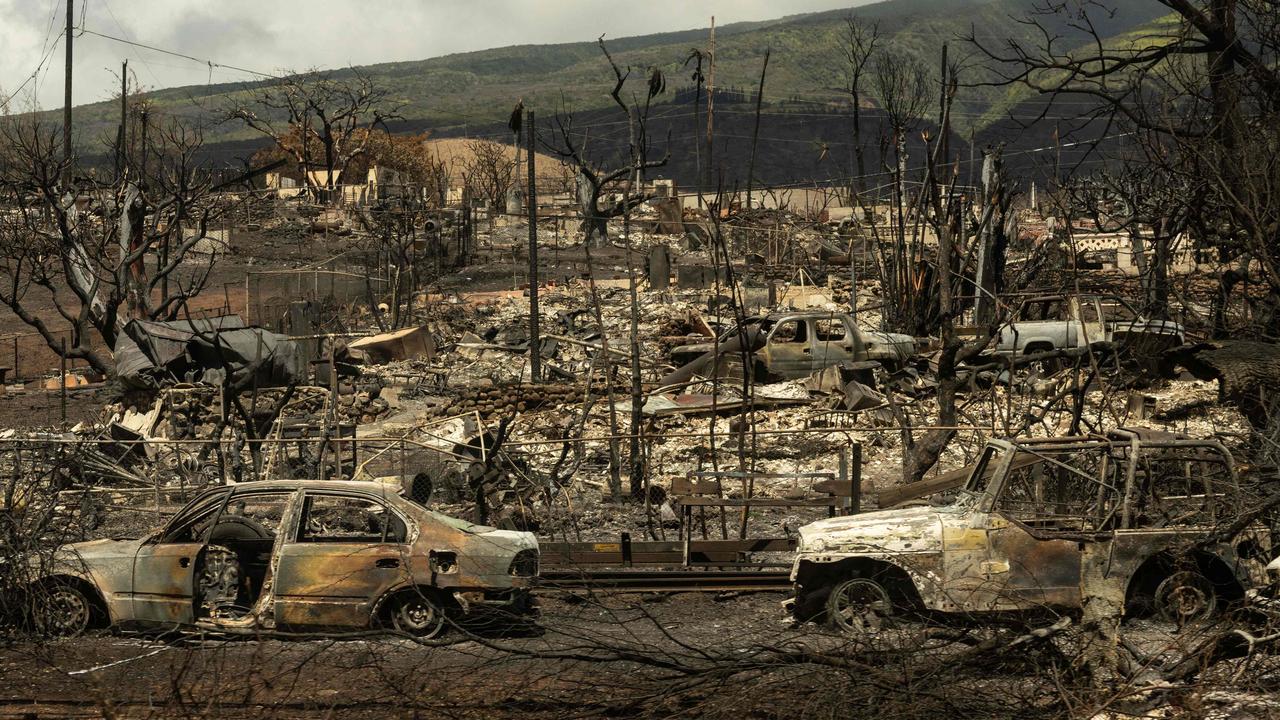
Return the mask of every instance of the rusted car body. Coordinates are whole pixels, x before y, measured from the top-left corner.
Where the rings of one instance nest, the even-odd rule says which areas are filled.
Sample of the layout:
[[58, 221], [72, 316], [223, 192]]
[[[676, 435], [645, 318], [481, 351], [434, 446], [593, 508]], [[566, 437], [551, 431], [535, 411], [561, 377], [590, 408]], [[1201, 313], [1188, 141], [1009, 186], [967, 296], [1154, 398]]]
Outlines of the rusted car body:
[[1128, 614], [1157, 613], [1177, 623], [1192, 622], [1243, 596], [1246, 590], [1265, 582], [1269, 545], [1259, 525], [1220, 539], [1213, 534], [1237, 517], [1245, 505], [1230, 454], [1220, 443], [1133, 428], [1099, 436], [990, 441], [964, 488], [950, 504], [886, 510], [819, 521], [803, 527], [791, 577], [797, 589], [793, 610], [802, 620], [823, 617], [845, 630], [872, 628], [900, 610], [978, 613], [1048, 608], [1079, 609], [1087, 598], [1101, 598]]
[[858, 327], [847, 313], [810, 311], [806, 312], [775, 313], [765, 316], [747, 318], [741, 328], [735, 327], [724, 334], [718, 343], [701, 343], [674, 348], [671, 355], [672, 363], [681, 368], [662, 384], [673, 384], [681, 379], [676, 373], [710, 375], [714, 369], [722, 373], [727, 369], [741, 374], [743, 344], [751, 354], [753, 378], [766, 381], [804, 378], [825, 368], [846, 363], [872, 361], [894, 368], [907, 362], [916, 352], [916, 342], [910, 335], [865, 330]]
[[481, 605], [519, 611], [529, 608], [527, 589], [538, 574], [538, 543], [532, 534], [478, 526], [427, 510], [382, 484], [369, 482], [263, 481], [214, 488], [196, 497], [162, 528], [141, 539], [108, 539], [65, 545], [38, 569], [37, 583], [52, 631], [78, 633], [94, 620], [117, 626], [183, 626], [228, 632], [303, 631], [386, 626], [421, 635], [440, 633], [450, 615], [465, 615]]

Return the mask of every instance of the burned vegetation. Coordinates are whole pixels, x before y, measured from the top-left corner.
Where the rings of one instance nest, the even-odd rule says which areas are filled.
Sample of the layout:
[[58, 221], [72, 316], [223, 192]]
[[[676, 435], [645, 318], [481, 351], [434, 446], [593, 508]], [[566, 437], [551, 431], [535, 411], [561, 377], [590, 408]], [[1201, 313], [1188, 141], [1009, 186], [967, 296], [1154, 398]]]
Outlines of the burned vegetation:
[[[97, 164], [59, 144], [61, 128], [36, 114], [0, 117], [0, 297], [14, 360], [0, 402], [0, 715], [117, 717], [1265, 717], [1274, 713], [1280, 639], [1280, 268], [1275, 263], [1280, 46], [1274, 8], [1261, 1], [1169, 2], [1147, 40], [1114, 47], [1091, 24], [1106, 8], [1051, 2], [1019, 18], [1042, 31], [1040, 43], [992, 43], [982, 33], [944, 43], [936, 72], [870, 20], [849, 16], [830, 61], [851, 114], [850, 177], [782, 187], [733, 178], [726, 153], [750, 156], [768, 139], [724, 145], [715, 133], [715, 41], [678, 56], [630, 66], [602, 37], [595, 56], [608, 116], [523, 99], [492, 140], [393, 134], [396, 91], [359, 70], [307, 71], [253, 86], [210, 113], [259, 138], [263, 147], [239, 168], [216, 168], [188, 116], [128, 90], [115, 138]], [[967, 161], [953, 110], [964, 93], [1000, 90], [1042, 102], [1089, 106], [1068, 142], [1061, 138], [1052, 164], [1011, 162], [997, 143]], [[653, 130], [678, 76], [693, 99], [696, 174], [672, 172], [674, 140]], [[754, 102], [758, 118], [780, 59], [763, 54]], [[1060, 144], [1086, 145], [1088, 162], [1063, 163]], [[1097, 42], [1059, 48], [1058, 32]]]

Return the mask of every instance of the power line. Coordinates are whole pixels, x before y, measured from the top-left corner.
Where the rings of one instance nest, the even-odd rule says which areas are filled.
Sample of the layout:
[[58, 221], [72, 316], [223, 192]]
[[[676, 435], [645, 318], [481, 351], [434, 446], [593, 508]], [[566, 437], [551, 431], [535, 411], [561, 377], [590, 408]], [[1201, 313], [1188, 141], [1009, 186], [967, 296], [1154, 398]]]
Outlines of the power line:
[[[103, 0], [103, 6], [122, 35], [129, 36], [128, 32], [115, 16], [107, 1]], [[158, 77], [144, 56], [139, 54], [138, 59], [144, 66], [155, 82], [158, 87], [162, 84]], [[82, 25], [81, 30], [83, 34], [85, 17], [82, 13]], [[127, 78], [125, 81], [127, 86]]]
[[211, 69], [216, 68], [223, 68], [271, 79], [281, 79], [279, 75], [271, 74], [233, 65], [200, 58], [169, 50], [121, 38], [91, 30], [86, 28], [81, 32], [117, 42], [181, 58], [202, 64]]
[[53, 53], [58, 48], [59, 42], [65, 33], [65, 31], [60, 31], [41, 59], [33, 72], [25, 78], [23, 82], [11, 93], [4, 99], [3, 103], [7, 104], [21, 93], [25, 87], [38, 77]]
[[51, 6], [49, 22], [45, 37], [41, 46], [44, 53], [36, 68], [19, 86], [4, 99], [3, 104], [7, 105], [13, 98], [18, 96], [29, 83], [36, 79], [57, 46], [59, 41], [65, 33], [65, 30], [60, 30], [55, 38], [53, 32], [59, 6], [58, 0], [51, 0]]

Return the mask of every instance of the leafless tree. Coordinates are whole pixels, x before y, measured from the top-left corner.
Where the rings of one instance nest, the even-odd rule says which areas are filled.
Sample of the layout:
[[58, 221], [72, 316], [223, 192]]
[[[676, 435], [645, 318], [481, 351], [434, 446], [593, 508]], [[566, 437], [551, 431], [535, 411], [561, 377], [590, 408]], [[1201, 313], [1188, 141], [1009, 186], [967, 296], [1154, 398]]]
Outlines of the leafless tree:
[[896, 164], [900, 178], [905, 175], [907, 137], [923, 120], [930, 96], [931, 82], [928, 69], [916, 58], [894, 50], [885, 50], [876, 61], [872, 78], [876, 100], [886, 116], [892, 135]]
[[862, 134], [861, 115], [861, 106], [864, 99], [864, 77], [872, 65], [872, 60], [881, 36], [878, 23], [865, 21], [855, 16], [851, 15], [845, 18], [839, 45], [843, 81], [842, 90], [849, 95], [851, 106], [853, 151], [855, 156], [853, 192], [861, 193], [865, 185], [866, 168], [865, 159], [865, 142]]
[[488, 140], [477, 139], [468, 142], [466, 155], [461, 162], [461, 169], [464, 185], [472, 197], [482, 198], [486, 200], [491, 210], [504, 209], [507, 196], [516, 183], [515, 166], [513, 156], [504, 145]]
[[1145, 296], [1145, 310], [1150, 316], [1164, 318], [1169, 317], [1170, 283], [1170, 267], [1177, 242], [1191, 225], [1202, 191], [1189, 175], [1152, 172], [1144, 159], [1132, 160], [1121, 158], [1110, 169], [1078, 179], [1067, 186], [1074, 207], [1078, 213], [1090, 217], [1099, 230], [1106, 232], [1124, 232], [1130, 240], [1130, 250]]
[[907, 137], [921, 123], [926, 108], [930, 86], [928, 71], [921, 62], [900, 52], [886, 50], [880, 54], [873, 69], [872, 81], [877, 101], [886, 118], [891, 136], [889, 140], [893, 148], [893, 234], [891, 251], [883, 263], [882, 276], [889, 292], [898, 301], [885, 304], [885, 320], [889, 327], [912, 327], [913, 331], [919, 330], [919, 320], [911, 311], [915, 305], [908, 300], [920, 286], [922, 267], [920, 261], [921, 243], [917, 233], [908, 233], [910, 203], [907, 188]]
[[210, 246], [195, 250], [231, 201], [216, 196], [198, 159], [202, 148], [202, 133], [175, 119], [153, 120], [144, 149], [150, 161], [134, 160], [120, 184], [69, 190], [60, 182], [67, 165], [60, 144], [60, 128], [29, 117], [13, 117], [0, 126], [0, 200], [8, 208], [0, 221], [0, 300], [23, 322], [32, 327], [55, 352], [61, 352], [62, 331], [49, 323], [42, 306], [48, 302], [68, 328], [66, 357], [83, 360], [103, 374], [112, 367], [109, 351], [128, 319], [167, 320], [177, 319], [207, 283], [219, 249]]
[[641, 187], [645, 171], [665, 165], [669, 156], [669, 150], [657, 159], [649, 159], [647, 129], [648, 113], [651, 101], [665, 89], [665, 81], [657, 68], [651, 68], [647, 81], [644, 103], [635, 100], [629, 104], [620, 95], [633, 69], [620, 69], [610, 56], [602, 37], [597, 42], [614, 72], [615, 83], [610, 94], [614, 102], [627, 117], [628, 141], [626, 154], [615, 169], [607, 169], [593, 161], [588, 154], [586, 135], [579, 139], [573, 125], [573, 114], [569, 112], [558, 113], [556, 119], [558, 137], [554, 144], [544, 141], [544, 145], [565, 159], [576, 171], [577, 198], [582, 218], [582, 229], [585, 241], [590, 242], [593, 237], [608, 238], [608, 219], [622, 217], [653, 197]]
[[[277, 148], [294, 162], [308, 187], [332, 191], [349, 164], [368, 151], [375, 130], [387, 120], [395, 118], [397, 108], [391, 105], [389, 92], [361, 70], [352, 68], [341, 72], [312, 70], [301, 73], [290, 73], [274, 82], [265, 83], [237, 100], [226, 112], [228, 120], [237, 120], [271, 140]], [[319, 183], [308, 173], [314, 168], [320, 168], [326, 173]]]
[[[367, 287], [375, 321], [382, 331], [400, 328], [413, 321], [413, 305], [414, 293], [430, 270], [427, 266], [433, 252], [439, 252], [440, 248], [427, 242], [427, 233], [423, 228], [427, 220], [433, 214], [428, 208], [405, 202], [394, 202], [377, 207], [364, 209], [356, 217], [366, 236], [361, 243], [369, 270]], [[384, 268], [389, 268], [385, 297], [388, 311], [385, 315], [378, 307], [379, 303], [374, 301], [372, 278], [382, 275]]]

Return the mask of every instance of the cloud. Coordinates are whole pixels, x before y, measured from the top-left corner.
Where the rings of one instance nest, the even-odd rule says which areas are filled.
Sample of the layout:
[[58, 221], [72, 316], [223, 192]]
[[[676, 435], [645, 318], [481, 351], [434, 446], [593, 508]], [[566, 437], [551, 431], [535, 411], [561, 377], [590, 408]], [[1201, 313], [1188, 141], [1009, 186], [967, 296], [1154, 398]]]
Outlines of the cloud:
[[[412, 60], [515, 44], [545, 44], [594, 40], [602, 33], [611, 38], [704, 27], [715, 14], [718, 24], [851, 6], [867, 0], [792, 0], [783, 7], [771, 0], [652, 0], [642, 3], [619, 0], [365, 0], [95, 0], [75, 5], [85, 29], [216, 62], [264, 72]], [[64, 0], [0, 0], [0, 41], [7, 50], [0, 59], [0, 100], [27, 83], [14, 108], [34, 98], [44, 109], [62, 106], [62, 44], [58, 44], [42, 66], [40, 62], [65, 25]], [[128, 57], [131, 74], [146, 88], [157, 88], [248, 79], [245, 74], [123, 44], [86, 33], [75, 38], [75, 104], [107, 100], [118, 86], [120, 61]]]

